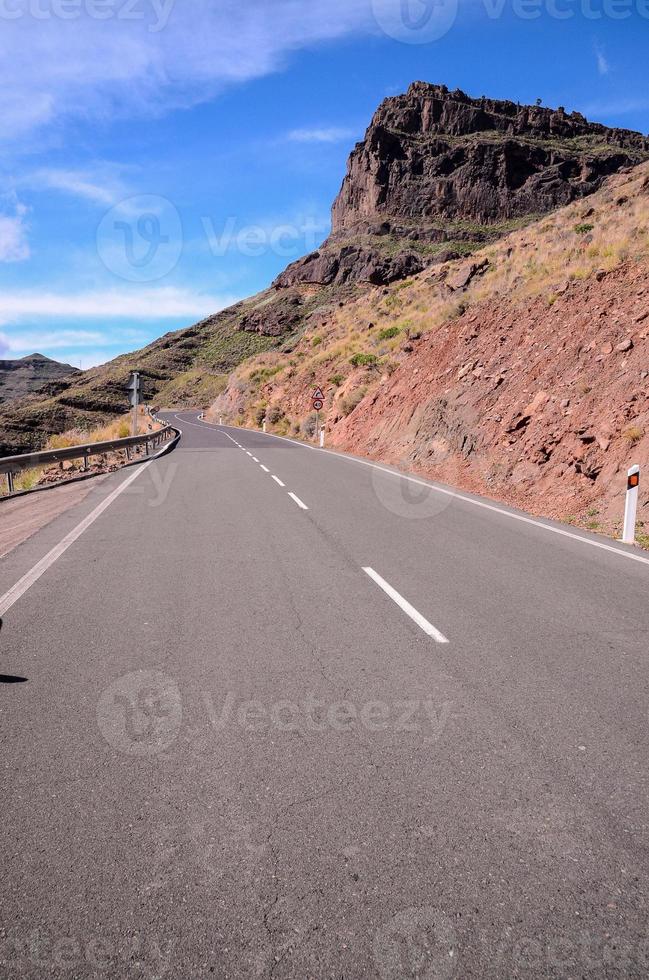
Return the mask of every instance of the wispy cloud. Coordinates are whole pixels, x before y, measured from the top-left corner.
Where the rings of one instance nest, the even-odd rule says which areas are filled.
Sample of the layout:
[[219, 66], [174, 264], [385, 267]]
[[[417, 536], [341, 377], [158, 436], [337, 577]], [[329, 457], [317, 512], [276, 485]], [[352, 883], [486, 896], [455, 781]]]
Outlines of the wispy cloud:
[[79, 170], [71, 169], [41, 168], [23, 175], [15, 181], [17, 187], [38, 191], [53, 190], [84, 199], [103, 207], [113, 205], [126, 197], [129, 192], [128, 187], [119, 174], [118, 167], [102, 164], [93, 169]]
[[621, 97], [618, 99], [613, 99], [606, 101], [596, 102], [580, 107], [580, 110], [586, 115], [594, 119], [599, 118], [613, 117], [632, 113], [649, 111], [649, 98], [633, 98]]
[[27, 3], [11, 5], [17, 19], [3, 19], [0, 35], [0, 107], [3, 139], [22, 136], [43, 126], [71, 118], [99, 118], [146, 116], [207, 101], [229, 84], [259, 78], [282, 67], [291, 52], [361, 31], [376, 30], [370, 0], [312, 0], [308, 4], [287, 0], [194, 0], [131, 3], [121, 0], [102, 8], [102, 18], [89, 16], [95, 5], [78, 4], [69, 20], [55, 16], [54, 5], [40, 3], [38, 19], [29, 12], [34, 6]]
[[17, 202], [10, 207], [10, 213], [0, 213], [0, 262], [20, 262], [30, 257], [30, 250], [27, 238], [27, 229], [25, 221], [27, 210]]
[[[162, 287], [145, 289], [60, 293], [36, 291], [3, 291], [0, 295], [0, 322], [6, 324], [29, 317], [104, 319], [125, 318], [144, 320], [155, 320], [176, 319], [181, 317], [198, 318], [208, 315], [236, 302], [239, 297], [198, 293], [175, 287]], [[17, 335], [12, 335], [12, 342], [16, 341]]]
[[328, 127], [298, 128], [291, 131], [287, 134], [286, 138], [289, 142], [322, 144], [323, 143], [331, 143], [348, 142], [358, 137], [357, 132], [349, 128], [330, 126]]
[[608, 75], [610, 71], [610, 64], [603, 49], [599, 44], [595, 44], [595, 55], [598, 73], [602, 76]]

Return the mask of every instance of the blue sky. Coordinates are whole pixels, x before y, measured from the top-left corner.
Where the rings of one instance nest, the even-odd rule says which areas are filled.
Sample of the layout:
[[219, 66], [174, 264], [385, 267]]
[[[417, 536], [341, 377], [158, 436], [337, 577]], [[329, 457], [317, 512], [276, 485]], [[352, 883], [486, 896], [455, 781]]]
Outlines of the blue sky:
[[382, 98], [404, 91], [413, 79], [443, 83], [470, 93], [576, 109], [605, 123], [649, 132], [648, 0], [237, 0], [0, 0], [0, 99], [2, 134], [0, 209], [0, 357], [20, 357], [34, 350], [87, 368], [263, 289], [283, 267], [327, 237], [330, 205], [340, 187], [348, 154]]

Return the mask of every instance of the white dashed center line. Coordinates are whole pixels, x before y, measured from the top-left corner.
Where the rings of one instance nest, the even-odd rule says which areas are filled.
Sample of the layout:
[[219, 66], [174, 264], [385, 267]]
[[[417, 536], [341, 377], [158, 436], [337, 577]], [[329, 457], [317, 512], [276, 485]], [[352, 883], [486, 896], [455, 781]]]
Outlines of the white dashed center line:
[[285, 485], [276, 475], [272, 475], [272, 479], [281, 487], [285, 487]]
[[270, 471], [267, 467], [262, 464], [260, 464], [261, 469], [265, 472], [268, 473], [270, 473]]
[[448, 639], [427, 620], [405, 599], [377, 573], [370, 567], [364, 567], [363, 570], [415, 623], [429, 636], [433, 638], [437, 643], [444, 644], [449, 643]]
[[301, 509], [305, 510], [309, 509], [300, 499], [296, 494], [290, 492], [288, 494]]

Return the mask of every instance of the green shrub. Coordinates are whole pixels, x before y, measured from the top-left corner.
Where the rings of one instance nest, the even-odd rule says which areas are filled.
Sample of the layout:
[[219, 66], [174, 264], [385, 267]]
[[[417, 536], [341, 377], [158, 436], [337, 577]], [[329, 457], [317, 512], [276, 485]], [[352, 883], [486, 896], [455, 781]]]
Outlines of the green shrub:
[[397, 326], [391, 326], [393, 327], [386, 328], [380, 331], [378, 335], [378, 340], [382, 341], [394, 338], [401, 332], [401, 328]]
[[311, 340], [312, 347], [316, 347], [320, 345], [322, 342], [322, 337], [320, 336], [316, 336]]
[[594, 225], [586, 223], [576, 225], [574, 229], [577, 234], [584, 235], [590, 233], [594, 229]]
[[350, 362], [354, 368], [361, 366], [374, 367], [378, 363], [378, 358], [375, 354], [361, 353], [360, 352], [355, 354], [350, 358]]
[[344, 379], [343, 375], [336, 374], [329, 378], [330, 383], [336, 387], [340, 387]]

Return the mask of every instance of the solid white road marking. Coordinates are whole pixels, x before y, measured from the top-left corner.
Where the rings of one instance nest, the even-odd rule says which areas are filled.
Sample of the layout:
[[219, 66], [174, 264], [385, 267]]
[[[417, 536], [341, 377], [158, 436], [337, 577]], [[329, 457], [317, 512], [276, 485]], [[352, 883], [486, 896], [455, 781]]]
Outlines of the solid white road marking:
[[272, 475], [272, 479], [281, 487], [285, 488], [285, 484], [275, 475]]
[[[472, 498], [450, 488], [441, 487], [430, 482], [413, 477], [398, 471], [391, 470], [383, 466], [342, 453], [331, 450], [323, 449], [295, 440], [266, 432], [267, 437], [281, 440], [297, 447], [337, 457], [348, 462], [370, 467], [386, 474], [455, 498], [459, 501], [475, 506], [520, 522], [614, 554], [649, 566], [649, 558], [588, 538], [567, 530], [544, 523], [531, 517], [509, 511], [495, 504]], [[205, 427], [214, 427], [209, 423], [204, 423]]]
[[264, 472], [269, 473], [270, 471], [265, 465], [261, 464], [260, 465], [261, 468]]
[[450, 641], [426, 619], [405, 599], [377, 573], [370, 567], [364, 567], [363, 570], [425, 633], [434, 639], [437, 643], [445, 644]]
[[295, 493], [289, 492], [288, 494], [301, 509], [305, 510], [309, 509], [300, 499]]
[[108, 496], [52, 549], [6, 593], [0, 599], [0, 618], [4, 615], [15, 603], [64, 553], [97, 519], [123, 491], [127, 489], [141, 473], [149, 467], [155, 460], [150, 460], [135, 471]]

